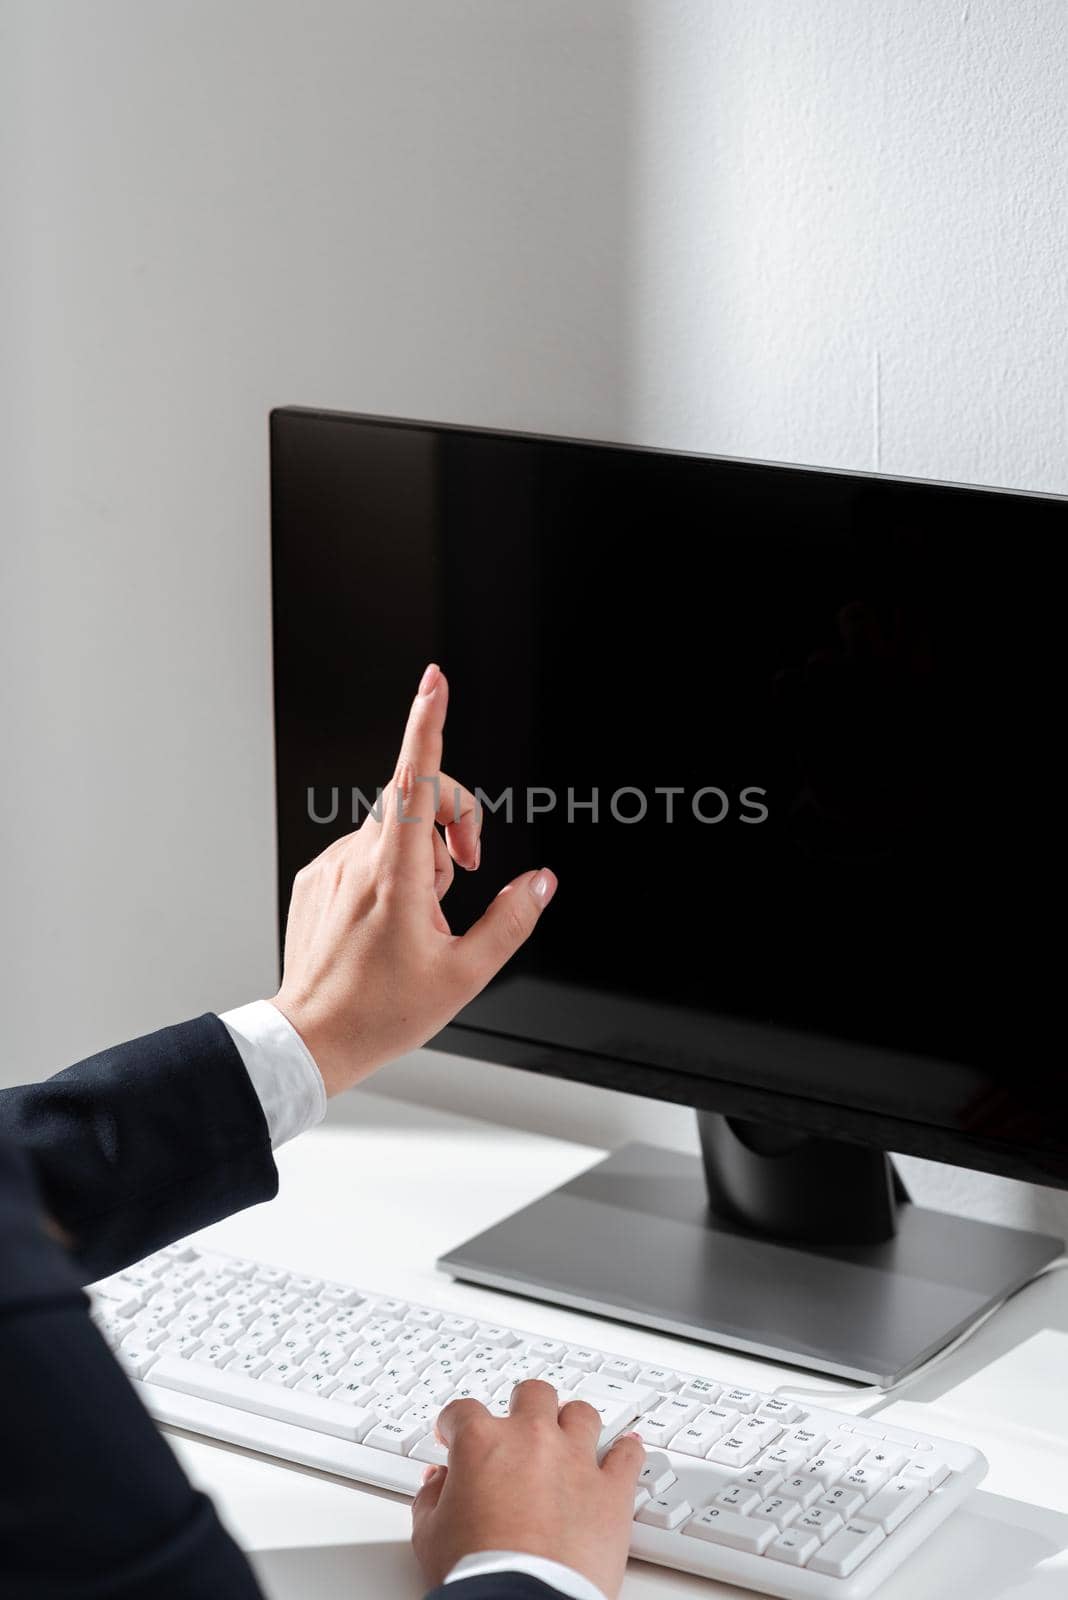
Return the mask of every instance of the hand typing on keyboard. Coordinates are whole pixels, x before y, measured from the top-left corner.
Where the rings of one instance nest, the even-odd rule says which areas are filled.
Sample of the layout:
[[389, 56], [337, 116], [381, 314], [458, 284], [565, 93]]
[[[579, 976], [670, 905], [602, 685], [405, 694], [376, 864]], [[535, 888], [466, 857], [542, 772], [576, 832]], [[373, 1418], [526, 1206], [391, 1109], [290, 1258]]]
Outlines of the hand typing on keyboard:
[[283, 983], [272, 1002], [297, 1029], [318, 1065], [328, 1094], [341, 1092], [387, 1062], [425, 1043], [486, 985], [529, 936], [556, 889], [556, 878], [546, 869], [528, 871], [503, 888], [484, 914], [463, 937], [453, 936], [439, 904], [453, 879], [453, 861], [475, 871], [480, 861], [480, 810], [473, 795], [441, 770], [448, 685], [436, 665], [428, 666], [412, 705], [394, 776], [381, 798], [380, 820], [372, 812], [356, 831], [335, 842], [296, 876], [287, 926]]
[[557, 1391], [548, 1383], [535, 1379], [521, 1382], [512, 1391], [509, 1416], [494, 1416], [476, 1399], [455, 1400], [438, 1415], [437, 1433], [448, 1450], [449, 1465], [429, 1465], [413, 1507], [413, 1546], [427, 1579], [436, 1586], [470, 1552], [493, 1550], [516, 1551], [560, 1562], [588, 1579], [606, 1596], [617, 1595], [622, 1580], [631, 1532], [637, 1479], [646, 1455], [635, 1434], [621, 1437], [599, 1463], [597, 1453], [603, 1418], [590, 1404], [576, 1400], [558, 1407]]

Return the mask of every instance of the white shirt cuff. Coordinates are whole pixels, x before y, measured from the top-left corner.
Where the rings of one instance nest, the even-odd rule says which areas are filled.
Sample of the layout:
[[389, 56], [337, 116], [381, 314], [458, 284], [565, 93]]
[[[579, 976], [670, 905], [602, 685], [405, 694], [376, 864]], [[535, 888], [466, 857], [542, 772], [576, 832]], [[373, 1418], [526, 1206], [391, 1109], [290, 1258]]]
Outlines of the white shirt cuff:
[[269, 1001], [259, 1000], [219, 1015], [237, 1049], [262, 1106], [273, 1149], [321, 1121], [326, 1111], [326, 1095], [322, 1077], [310, 1052], [287, 1018]]
[[464, 1578], [510, 1572], [523, 1573], [543, 1582], [571, 1600], [607, 1600], [602, 1591], [589, 1580], [571, 1568], [552, 1560], [525, 1554], [503, 1551], [484, 1551], [465, 1556], [454, 1566], [444, 1579], [445, 1584]]

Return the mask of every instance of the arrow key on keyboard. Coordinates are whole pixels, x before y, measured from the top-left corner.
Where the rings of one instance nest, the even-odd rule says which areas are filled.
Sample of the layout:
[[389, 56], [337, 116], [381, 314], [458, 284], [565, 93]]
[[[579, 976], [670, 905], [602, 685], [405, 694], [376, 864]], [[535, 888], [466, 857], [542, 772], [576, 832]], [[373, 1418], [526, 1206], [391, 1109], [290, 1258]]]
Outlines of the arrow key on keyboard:
[[667, 1457], [650, 1451], [646, 1456], [645, 1464], [639, 1476], [639, 1483], [648, 1490], [652, 1497], [663, 1496], [666, 1490], [677, 1481]]
[[638, 1511], [636, 1520], [669, 1531], [676, 1529], [693, 1515], [693, 1507], [686, 1499], [667, 1496], [652, 1497]]

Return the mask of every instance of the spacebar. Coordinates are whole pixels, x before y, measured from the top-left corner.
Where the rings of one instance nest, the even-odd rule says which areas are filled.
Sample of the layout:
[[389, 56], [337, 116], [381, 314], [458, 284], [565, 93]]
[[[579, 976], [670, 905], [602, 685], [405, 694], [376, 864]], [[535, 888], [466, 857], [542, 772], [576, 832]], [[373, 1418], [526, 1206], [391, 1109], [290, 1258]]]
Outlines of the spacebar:
[[145, 1375], [144, 1383], [170, 1389], [357, 1443], [366, 1426], [360, 1426], [364, 1414], [360, 1409], [311, 1394], [297, 1392], [279, 1386], [263, 1384], [244, 1375], [167, 1355], [154, 1363]]

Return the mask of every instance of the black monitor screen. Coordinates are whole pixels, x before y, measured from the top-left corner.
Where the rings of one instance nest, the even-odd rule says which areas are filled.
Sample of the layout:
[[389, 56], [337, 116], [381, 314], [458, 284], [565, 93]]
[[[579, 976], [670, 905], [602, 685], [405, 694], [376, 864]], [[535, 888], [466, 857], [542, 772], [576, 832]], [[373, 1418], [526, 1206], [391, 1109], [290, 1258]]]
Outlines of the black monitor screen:
[[1066, 531], [1066, 502], [1049, 498], [456, 428], [288, 410], [272, 417], [275, 646], [281, 904], [297, 868], [361, 818], [392, 770], [400, 732], [424, 663], [439, 660], [451, 682], [445, 768], [486, 802], [480, 872], [458, 872], [444, 911], [461, 933], [504, 882], [527, 867], [552, 866], [561, 888], [531, 941], [449, 1031], [469, 1052], [697, 1104], [781, 1114], [826, 1131], [866, 1138], [999, 1170], [1068, 1183], [1063, 1050], [1052, 1026], [1058, 979], [1049, 951], [1058, 931], [1060, 653], [1055, 543]]

